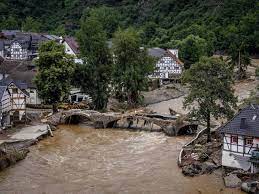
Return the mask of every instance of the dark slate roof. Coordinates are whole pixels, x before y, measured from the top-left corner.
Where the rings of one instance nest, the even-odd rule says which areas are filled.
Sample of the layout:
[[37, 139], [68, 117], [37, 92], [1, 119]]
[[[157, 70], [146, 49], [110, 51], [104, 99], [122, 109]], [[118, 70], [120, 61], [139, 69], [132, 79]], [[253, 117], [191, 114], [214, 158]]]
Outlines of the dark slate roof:
[[11, 39], [15, 37], [18, 32], [21, 32], [18, 30], [3, 30], [1, 31], [4, 36], [9, 39]]
[[149, 48], [148, 50], [148, 54], [153, 57], [160, 58], [166, 53], [166, 50], [159, 48]]
[[7, 87], [8, 86], [0, 86], [0, 98], [1, 100], [3, 96], [5, 91], [6, 91]]
[[19, 71], [11, 73], [6, 79], [7, 80], [12, 81], [22, 89], [32, 88], [36, 88], [35, 83], [34, 85], [33, 80], [36, 74], [36, 71], [34, 70], [30, 70], [32, 71], [19, 72]]
[[19, 80], [14, 80], [7, 78], [9, 79], [1, 80], [0, 83], [0, 87], [7, 87], [12, 83], [16, 85], [16, 87], [18, 87], [21, 91], [22, 89], [22, 91], [25, 95], [30, 96], [30, 94], [25, 90], [28, 88], [26, 84], [26, 83], [23, 82]]
[[29, 67], [32, 63], [32, 61], [27, 61], [11, 60], [5, 60], [1, 63], [0, 64], [0, 73], [3, 74], [9, 74], [17, 72], [17, 71], [22, 72], [27, 71], [28, 69], [28, 65]]
[[[236, 114], [235, 117], [223, 126], [219, 128], [220, 132], [225, 133], [237, 135], [242, 135], [246, 136], [259, 137], [259, 105], [251, 105], [243, 109]], [[241, 122], [242, 118], [244, 122], [243, 123]]]

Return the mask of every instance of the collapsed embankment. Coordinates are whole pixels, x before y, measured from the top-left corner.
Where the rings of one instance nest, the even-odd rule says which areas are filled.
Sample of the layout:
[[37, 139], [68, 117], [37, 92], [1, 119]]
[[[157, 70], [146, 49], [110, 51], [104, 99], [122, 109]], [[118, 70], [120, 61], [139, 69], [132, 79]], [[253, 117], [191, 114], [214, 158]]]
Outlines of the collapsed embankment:
[[36, 143], [36, 140], [20, 140], [16, 141], [5, 141], [4, 143], [0, 144], [0, 171], [12, 165], [25, 158], [27, 155], [29, 151], [28, 147]]
[[53, 135], [48, 125], [37, 125], [35, 126], [31, 126], [22, 128], [18, 131], [13, 133], [14, 134], [10, 134], [8, 138], [0, 141], [0, 171], [14, 164], [23, 159], [27, 156], [29, 150], [28, 148], [32, 145], [36, 144], [39, 140], [49, 135]]

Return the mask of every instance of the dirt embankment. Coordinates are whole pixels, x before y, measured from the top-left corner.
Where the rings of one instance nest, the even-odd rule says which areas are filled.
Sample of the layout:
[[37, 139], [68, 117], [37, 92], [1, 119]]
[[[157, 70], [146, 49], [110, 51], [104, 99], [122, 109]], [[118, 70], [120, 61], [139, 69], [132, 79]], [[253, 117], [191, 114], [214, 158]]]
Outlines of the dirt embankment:
[[24, 159], [29, 151], [28, 147], [36, 143], [34, 140], [24, 140], [20, 141], [11, 141], [9, 142], [7, 141], [1, 144], [0, 145], [0, 171], [18, 162], [19, 161]]
[[187, 91], [187, 89], [180, 84], [172, 84], [163, 86], [162, 87], [152, 91], [144, 92], [142, 94], [144, 97], [144, 104], [147, 105], [153, 104], [172, 99], [178, 98], [184, 95]]

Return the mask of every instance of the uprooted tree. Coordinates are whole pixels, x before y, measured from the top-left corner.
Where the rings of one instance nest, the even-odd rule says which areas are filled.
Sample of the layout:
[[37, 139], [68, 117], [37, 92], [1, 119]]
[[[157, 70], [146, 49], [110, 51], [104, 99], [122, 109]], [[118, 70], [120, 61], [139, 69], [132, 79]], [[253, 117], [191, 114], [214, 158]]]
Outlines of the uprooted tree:
[[191, 66], [191, 68], [186, 71], [183, 76], [183, 82], [188, 85], [190, 90], [189, 95], [185, 98], [184, 105], [185, 109], [187, 107], [191, 109], [191, 116], [199, 120], [206, 122], [207, 130], [207, 141], [210, 142], [211, 140], [211, 128], [210, 124], [212, 116], [216, 118], [228, 117], [229, 118], [233, 116], [233, 110], [236, 106], [237, 99], [234, 95], [234, 92], [232, 88], [233, 80], [233, 68], [229, 67], [222, 59], [214, 58], [202, 57], [200, 61]]

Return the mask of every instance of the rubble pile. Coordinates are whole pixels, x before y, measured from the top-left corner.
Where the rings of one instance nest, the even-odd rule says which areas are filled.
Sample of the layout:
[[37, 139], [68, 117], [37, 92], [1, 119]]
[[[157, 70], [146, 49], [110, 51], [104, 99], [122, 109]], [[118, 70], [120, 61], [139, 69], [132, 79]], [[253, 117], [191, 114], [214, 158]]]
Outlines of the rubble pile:
[[212, 142], [207, 143], [207, 137], [208, 136], [204, 135], [198, 139], [196, 143], [185, 147], [184, 150], [184, 155], [182, 159], [182, 163], [181, 165], [183, 174], [187, 176], [195, 176], [208, 173], [212, 173], [212, 172], [220, 167], [221, 167], [220, 161], [221, 155], [221, 148], [222, 144], [219, 138], [214, 138], [213, 137]]

